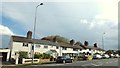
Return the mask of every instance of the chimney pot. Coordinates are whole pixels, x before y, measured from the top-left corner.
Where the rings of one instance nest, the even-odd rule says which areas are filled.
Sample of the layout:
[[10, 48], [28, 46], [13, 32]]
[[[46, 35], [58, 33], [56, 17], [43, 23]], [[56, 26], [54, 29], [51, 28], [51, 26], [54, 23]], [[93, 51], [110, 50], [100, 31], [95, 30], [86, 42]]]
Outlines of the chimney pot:
[[97, 43], [95, 43], [94, 46], [95, 47], [97, 48]]
[[32, 39], [32, 31], [28, 31], [27, 34], [27, 39]]

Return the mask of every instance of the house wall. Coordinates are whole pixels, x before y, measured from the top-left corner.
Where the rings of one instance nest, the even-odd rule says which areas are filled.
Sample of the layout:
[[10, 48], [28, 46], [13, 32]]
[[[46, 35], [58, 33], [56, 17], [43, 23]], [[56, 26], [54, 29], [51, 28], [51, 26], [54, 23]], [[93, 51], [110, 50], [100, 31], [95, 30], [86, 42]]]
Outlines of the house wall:
[[73, 51], [73, 48], [67, 48], [66, 50], [62, 50], [62, 53], [78, 53], [78, 51]]
[[19, 42], [13, 42], [13, 44], [11, 45], [13, 45], [11, 49], [11, 58], [15, 58], [16, 54], [15, 56], [15, 53], [21, 51], [31, 52], [30, 48], [32, 47], [30, 45], [32, 44], [28, 44], [28, 47], [23, 47], [23, 43]]
[[[79, 49], [78, 51], [73, 51], [73, 48], [68, 48], [65, 50], [63, 50], [63, 48], [59, 46], [59, 47], [60, 48], [56, 49], [56, 46], [48, 45], [39, 44], [35, 44], [34, 51], [34, 52], [45, 53], [50, 50], [56, 50], [57, 51], [58, 55], [58, 56], [62, 56], [63, 53], [78, 53]], [[28, 43], [28, 47], [23, 46], [23, 43], [19, 42], [14, 42], [10, 45], [12, 45], [11, 48], [11, 57], [14, 58], [15, 58], [15, 53], [20, 51], [24, 51], [28, 52], [28, 56], [31, 57], [32, 57], [32, 53], [31, 55], [32, 51], [31, 48], [32, 50], [32, 44], [30, 43]], [[40, 47], [36, 47], [36, 45], [40, 45]], [[48, 48], [44, 48], [44, 46], [48, 46]]]
[[89, 52], [89, 49], [82, 49], [81, 53], [85, 53]]
[[[12, 43], [10, 49], [11, 47], [11, 57], [14, 58], [15, 58], [15, 53], [21, 51], [23, 51], [28, 52], [28, 56], [31, 57], [32, 57], [32, 53], [31, 55], [32, 51], [31, 48], [32, 50], [32, 44], [30, 43], [28, 43], [28, 47], [23, 46], [23, 43], [19, 42], [13, 42], [13, 45]], [[39, 44], [35, 44], [34, 49], [34, 53], [37, 52], [41, 53], [45, 53], [50, 50], [56, 50], [58, 54], [58, 56], [62, 56], [62, 51], [63, 53], [62, 48], [63, 47], [58, 47], [60, 48], [56, 49], [56, 46], [48, 45]], [[36, 45], [40, 45], [40, 47], [36, 47]], [[48, 46], [48, 48], [44, 48], [44, 46]]]
[[[60, 48], [56, 49], [56, 46], [50, 45], [39, 44], [35, 44], [34, 51], [34, 52], [45, 53], [50, 50], [56, 50], [58, 54], [58, 56], [62, 56], [63, 53], [71, 53], [80, 55], [77, 53], [85, 53], [83, 52], [87, 53], [88, 52], [92, 54], [93, 56], [93, 54], [98, 52], [99, 53], [103, 53], [103, 51], [94, 50], [90, 49], [92, 50], [86, 49], [82, 49], [81, 52], [79, 48], [78, 51], [73, 51], [73, 48], [66, 48], [66, 50], [63, 50], [63, 47], [57, 46]], [[15, 53], [20, 51], [24, 51], [28, 52], [28, 56], [31, 57], [32, 57], [32, 53], [31, 55], [32, 51], [32, 44], [30, 43], [28, 43], [28, 47], [23, 46], [23, 43], [21, 42], [13, 42], [12, 44], [12, 40], [10, 45], [12, 46], [10, 46], [11, 52], [11, 57], [14, 58], [15, 58]], [[44, 48], [44, 46], [47, 46], [49, 48]], [[40, 45], [40, 47], [37, 47], [37, 45]]]
[[97, 53], [102, 54], [106, 53], [104, 52], [106, 51], [97, 50], [93, 50], [93, 54]]

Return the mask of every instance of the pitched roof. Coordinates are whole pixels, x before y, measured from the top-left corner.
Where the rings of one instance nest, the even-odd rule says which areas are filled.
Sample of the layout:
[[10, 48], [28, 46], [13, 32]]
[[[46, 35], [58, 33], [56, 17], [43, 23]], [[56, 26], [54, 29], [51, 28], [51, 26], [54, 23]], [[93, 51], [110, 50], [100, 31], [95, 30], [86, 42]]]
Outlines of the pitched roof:
[[50, 41], [37, 39], [28, 39], [25, 37], [16, 36], [12, 36], [12, 38], [14, 42], [18, 42], [31, 43], [41, 44], [50, 45], [59, 46], [63, 47], [76, 48], [82, 49], [82, 47], [78, 45], [73, 45], [75, 46], [68, 44], [70, 43], [63, 43], [61, 42], [57, 43]]
[[73, 48], [84, 49], [82, 48], [86, 49], [90, 49], [99, 50], [105, 51], [104, 50], [98, 47], [97, 48], [93, 46], [89, 46], [81, 45], [83, 46], [77, 45], [71, 45], [68, 43], [64, 43], [60, 42], [56, 43], [51, 41], [36, 39], [27, 39], [27, 37], [16, 36], [12, 36], [12, 38], [14, 42], [18, 42], [31, 43], [40, 44], [51, 45], [64, 47]]
[[14, 42], [18, 42], [31, 43], [41, 44], [52, 45], [56, 45], [57, 47], [58, 43], [57, 45], [56, 43], [44, 40], [36, 39], [28, 39], [25, 37], [16, 36], [12, 36], [12, 38]]
[[104, 49], [97, 47], [91, 46], [87, 46], [83, 45], [82, 47], [86, 49], [90, 49], [97, 50], [106, 51]]
[[81, 45], [81, 47], [83, 47], [85, 49], [93, 49], [95, 47], [91, 46]]
[[104, 49], [97, 47], [96, 50], [106, 51]]
[[75, 48], [84, 49], [79, 45], [70, 45], [69, 43], [65, 43], [59, 42], [60, 46], [64, 47]]

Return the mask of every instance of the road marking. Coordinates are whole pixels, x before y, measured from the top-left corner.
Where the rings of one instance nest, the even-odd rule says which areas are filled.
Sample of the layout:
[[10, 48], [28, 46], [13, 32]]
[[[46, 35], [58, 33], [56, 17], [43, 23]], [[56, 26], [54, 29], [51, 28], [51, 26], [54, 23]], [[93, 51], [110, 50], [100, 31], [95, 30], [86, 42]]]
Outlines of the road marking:
[[96, 64], [91, 63], [91, 65], [96, 66], [101, 66]]
[[81, 65], [84, 66], [90, 66], [90, 64], [83, 64], [85, 65]]

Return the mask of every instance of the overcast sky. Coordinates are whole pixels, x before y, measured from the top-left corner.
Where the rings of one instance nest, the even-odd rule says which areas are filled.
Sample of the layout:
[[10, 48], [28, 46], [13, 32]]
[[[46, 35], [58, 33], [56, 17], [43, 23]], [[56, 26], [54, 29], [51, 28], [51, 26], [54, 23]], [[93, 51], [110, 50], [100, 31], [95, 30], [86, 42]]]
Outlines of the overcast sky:
[[[78, 0], [72, 1], [67, 1], [69, 0], [64, 1], [56, 0], [58, 1], [51, 0], [53, 1], [46, 1], [45, 0], [44, 5], [38, 7], [37, 13], [36, 30], [36, 38], [40, 39], [41, 38], [45, 36], [58, 35], [65, 37], [69, 39], [74, 39], [83, 43], [86, 39], [88, 41], [90, 45], [93, 45], [94, 42], [97, 42], [99, 47], [102, 47], [102, 36], [105, 31], [104, 38], [104, 43], [105, 49], [118, 49], [118, 0], [87, 0], [81, 1], [83, 0], [76, 1]], [[37, 2], [38, 0], [35, 2], [29, 2], [26, 0], [20, 2], [16, 2], [13, 0], [12, 1], [14, 2], [10, 2], [6, 0], [6, 2], [2, 2], [0, 7], [3, 9], [0, 9], [0, 19], [2, 24], [0, 24], [0, 32], [1, 30], [0, 35], [2, 35], [2, 46], [7, 48], [9, 40], [9, 36], [13, 35], [26, 36], [27, 31], [31, 30], [32, 32], [33, 30], [33, 28], [35, 16], [35, 8], [41, 1]], [[1, 44], [1, 40], [0, 42]], [[6, 42], [7, 40], [7, 44]]]

